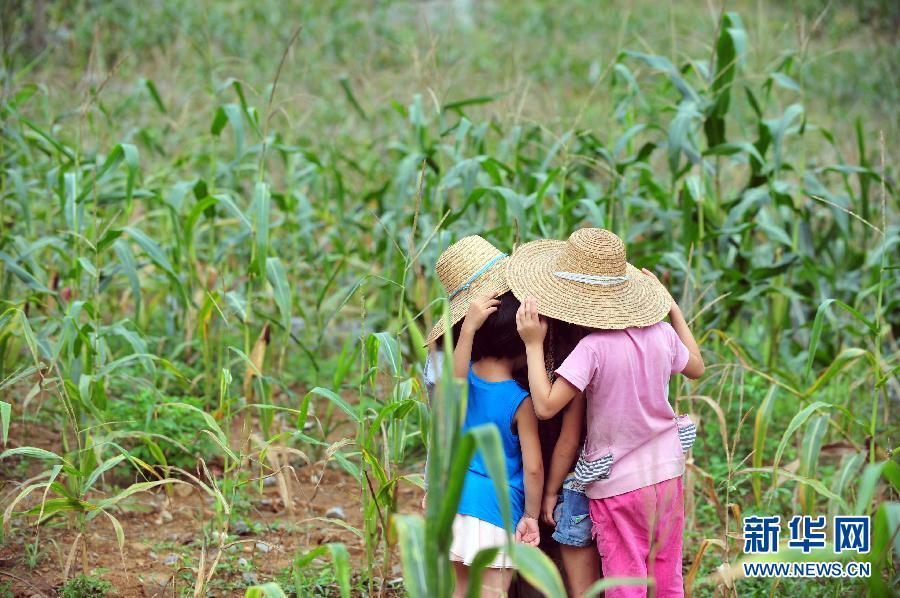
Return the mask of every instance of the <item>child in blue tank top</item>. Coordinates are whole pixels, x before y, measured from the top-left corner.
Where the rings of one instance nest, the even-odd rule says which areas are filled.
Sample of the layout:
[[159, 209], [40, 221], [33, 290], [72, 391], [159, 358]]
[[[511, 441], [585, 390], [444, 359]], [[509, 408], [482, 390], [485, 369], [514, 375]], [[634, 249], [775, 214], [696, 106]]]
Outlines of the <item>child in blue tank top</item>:
[[[543, 468], [537, 421], [528, 390], [513, 378], [525, 365], [525, 347], [517, 333], [515, 316], [520, 303], [509, 291], [499, 297], [490, 296], [472, 301], [463, 323], [454, 353], [454, 373], [457, 378], [468, 378], [468, 396], [464, 430], [484, 424], [494, 424], [499, 430], [505, 456], [512, 521], [517, 522], [516, 541], [536, 545], [540, 542], [537, 517], [540, 510], [543, 485]], [[464, 596], [468, 588], [468, 569], [477, 553], [484, 548], [501, 547], [501, 551], [482, 576], [482, 596], [505, 596], [512, 574], [512, 564], [502, 549], [507, 541], [496, 492], [482, 457], [479, 452], [473, 457], [467, 472], [460, 502], [453, 525], [453, 540], [450, 552], [457, 578], [456, 596]]]

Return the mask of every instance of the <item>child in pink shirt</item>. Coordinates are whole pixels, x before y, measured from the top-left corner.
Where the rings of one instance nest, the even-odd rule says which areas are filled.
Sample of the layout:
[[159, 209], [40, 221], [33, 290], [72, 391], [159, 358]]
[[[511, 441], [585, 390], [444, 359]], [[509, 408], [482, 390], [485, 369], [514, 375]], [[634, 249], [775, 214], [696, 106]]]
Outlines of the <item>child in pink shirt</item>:
[[[639, 271], [625, 261], [624, 245], [616, 235], [602, 229], [581, 229], [565, 243], [541, 241], [521, 247], [511, 258], [507, 277], [514, 292], [524, 298], [516, 323], [526, 346], [532, 402], [539, 418], [552, 417], [582, 391], [586, 398], [587, 438], [575, 470], [577, 480], [585, 485], [596, 543], [600, 553], [604, 577], [635, 577], [652, 579], [656, 596], [683, 596], [682, 567], [682, 543], [684, 514], [682, 480], [686, 452], [696, 432], [688, 418], [677, 418], [668, 401], [668, 381], [675, 372], [697, 379], [704, 372], [704, 364], [697, 345], [675, 301], [649, 271]], [[558, 368], [556, 381], [551, 385], [544, 370], [543, 341], [547, 325], [539, 313], [593, 329]], [[607, 598], [646, 596], [646, 587], [620, 586], [606, 591]], [[668, 314], [671, 324], [662, 321]]]

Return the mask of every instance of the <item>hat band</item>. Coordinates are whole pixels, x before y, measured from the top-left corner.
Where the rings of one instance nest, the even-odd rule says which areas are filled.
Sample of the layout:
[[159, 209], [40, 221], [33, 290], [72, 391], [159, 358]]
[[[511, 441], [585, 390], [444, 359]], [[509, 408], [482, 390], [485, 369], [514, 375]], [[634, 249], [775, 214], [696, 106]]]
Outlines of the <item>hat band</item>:
[[496, 263], [508, 255], [504, 253], [500, 253], [486, 263], [474, 274], [470, 278], [451, 293], [449, 295], [448, 299], [451, 300], [460, 293], [468, 289], [474, 282], [491, 268]]
[[571, 281], [584, 283], [594, 285], [615, 285], [625, 282], [630, 278], [627, 276], [612, 276], [592, 275], [570, 272], [561, 271], [553, 273], [556, 277]]

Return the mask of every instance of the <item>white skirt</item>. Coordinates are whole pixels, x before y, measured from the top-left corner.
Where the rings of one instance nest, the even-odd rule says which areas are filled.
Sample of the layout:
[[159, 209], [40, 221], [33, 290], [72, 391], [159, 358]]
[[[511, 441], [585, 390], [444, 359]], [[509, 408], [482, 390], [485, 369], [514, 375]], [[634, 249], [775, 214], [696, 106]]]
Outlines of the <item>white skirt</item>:
[[457, 514], [454, 519], [452, 528], [453, 540], [450, 549], [450, 560], [470, 566], [480, 550], [493, 547], [500, 547], [500, 551], [488, 568], [512, 568], [513, 566], [506, 552], [507, 534], [503, 529], [492, 524], [471, 516]]

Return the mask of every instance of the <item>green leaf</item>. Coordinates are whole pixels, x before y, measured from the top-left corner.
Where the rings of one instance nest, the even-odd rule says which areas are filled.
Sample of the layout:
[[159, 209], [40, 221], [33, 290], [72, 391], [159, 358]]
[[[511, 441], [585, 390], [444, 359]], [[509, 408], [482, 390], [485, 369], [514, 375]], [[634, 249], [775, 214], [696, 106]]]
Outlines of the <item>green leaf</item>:
[[0, 259], [5, 263], [8, 270], [20, 280], [29, 288], [40, 293], [53, 293], [48, 287], [38, 280], [28, 271], [19, 265], [18, 260], [4, 252], [0, 251]]
[[809, 405], [796, 414], [792, 419], [782, 437], [776, 452], [772, 467], [773, 483], [775, 487], [778, 473], [778, 468], [783, 453], [787, 445], [791, 440], [797, 429], [804, 424], [809, 417], [818, 410], [828, 411], [832, 406], [819, 400]]
[[[219, 442], [220, 447], [227, 449], [227, 436], [213, 416], [202, 409], [190, 404], [178, 402], [171, 402], [160, 405], [160, 408], [164, 407], [169, 408], [183, 409], [194, 412], [202, 417], [208, 428]], [[234, 460], [240, 461], [231, 455]]]
[[62, 457], [50, 451], [40, 448], [27, 446], [9, 449], [0, 454], [0, 460], [14, 456], [20, 456], [49, 461], [59, 461], [70, 466], [72, 464]]
[[349, 554], [344, 544], [338, 543], [330, 543], [327, 545], [331, 556], [335, 575], [341, 594], [341, 598], [349, 598], [351, 594], [350, 589], [350, 569]]
[[399, 376], [402, 371], [402, 361], [399, 344], [396, 339], [390, 333], [384, 332], [379, 332], [370, 335], [372, 342], [376, 343], [378, 354], [382, 357], [389, 367], [390, 373], [394, 376]]
[[144, 251], [154, 264], [162, 270], [168, 277], [178, 291], [185, 304], [189, 302], [187, 293], [180, 279], [174, 270], [172, 265], [158, 244], [137, 227], [128, 226], [123, 229]]
[[93, 470], [89, 478], [85, 482], [82, 487], [82, 494], [86, 495], [96, 481], [101, 476], [107, 471], [119, 464], [122, 460], [126, 459], [126, 455], [121, 454], [103, 462], [100, 466]]
[[[772, 384], [757, 411], [754, 421], [754, 426], [752, 464], [754, 468], [762, 468], [765, 448], [768, 425], [774, 404], [774, 398], [778, 387]], [[761, 499], [762, 496], [760, 475], [753, 475], [751, 481], [757, 506], [761, 505]]]
[[799, 93], [802, 91], [800, 86], [796, 81], [786, 74], [779, 72], [775, 72], [770, 75], [770, 78], [779, 86]]
[[228, 194], [222, 193], [213, 196], [223, 207], [235, 217], [236, 217], [244, 230], [248, 232], [252, 232], [253, 226], [247, 217]]
[[252, 268], [260, 278], [265, 276], [266, 262], [269, 250], [270, 193], [268, 185], [262, 182], [258, 182], [255, 187], [252, 208], [255, 242], [255, 250], [253, 255]]
[[126, 165], [127, 171], [125, 198], [128, 202], [132, 201], [134, 184], [139, 169], [139, 155], [137, 147], [132, 144], [124, 143], [115, 146], [113, 150], [96, 173], [93, 181], [93, 185], [85, 187], [77, 196], [76, 203], [82, 203], [88, 196], [92, 190], [96, 192], [97, 187], [107, 173], [113, 170], [124, 161]]
[[826, 316], [828, 309], [831, 305], [835, 305], [850, 314], [859, 322], [868, 328], [873, 335], [878, 335], [877, 327], [857, 310], [843, 302], [836, 299], [829, 298], [823, 301], [818, 307], [814, 321], [811, 335], [806, 366], [806, 377], [810, 376], [818, 346], [824, 326]]
[[282, 327], [289, 333], [291, 330], [291, 316], [292, 296], [291, 289], [284, 266], [278, 257], [270, 257], [266, 259], [266, 273], [267, 279], [273, 290], [273, 296], [280, 315]]
[[334, 391], [320, 387], [315, 387], [308, 392], [304, 400], [308, 405], [308, 400], [313, 395], [320, 396], [332, 402], [349, 416], [351, 417], [354, 422], [359, 423], [361, 422], [360, 416], [354, 408], [336, 393]]
[[369, 120], [367, 116], [352, 90], [349, 79], [345, 76], [341, 76], [338, 80], [341, 87], [344, 92], [345, 96], [353, 109], [365, 120]]
[[144, 86], [147, 90], [159, 111], [163, 114], [167, 113], [165, 106], [156, 86], [152, 80], [148, 79], [143, 79], [142, 82]]
[[465, 436], [471, 435], [474, 439], [482, 459], [493, 482], [505, 528], [511, 534], [517, 522], [512, 522], [510, 509], [508, 483], [505, 455], [500, 434], [496, 425], [492, 423], [478, 426], [470, 429]]
[[140, 282], [137, 271], [137, 264], [133, 253], [127, 243], [121, 239], [117, 239], [113, 244], [113, 248], [117, 255], [122, 269], [128, 279], [130, 285], [135, 308], [134, 315], [135, 321], [140, 318], [142, 292]]
[[[827, 488], [821, 481], [796, 474], [780, 468], [777, 472], [767, 468], [755, 469], [757, 468], [748, 468], [738, 472], [742, 474], [749, 473], [770, 473], [779, 475], [791, 480], [810, 487], [824, 497], [836, 502], [844, 508], [846, 508], [847, 504], [843, 497], [837, 495]], [[776, 486], [777, 481], [773, 476], [773, 487]]]
[[2, 432], [2, 444], [5, 446], [8, 440], [8, 434], [11, 418], [11, 404], [6, 402], [0, 401], [0, 432]]
[[493, 562], [500, 551], [500, 547], [493, 547], [480, 550], [476, 555], [469, 566], [468, 573], [468, 588], [466, 594], [467, 598], [478, 598], [481, 594], [483, 573], [485, 568]]
[[878, 506], [873, 519], [871, 549], [867, 558], [873, 564], [871, 575], [868, 580], [869, 596], [890, 596], [895, 594], [885, 582], [883, 570], [887, 564], [889, 568], [894, 561], [891, 552], [895, 556], [900, 553], [900, 502], [884, 502]]
[[230, 103], [219, 107], [216, 112], [214, 118], [210, 131], [214, 136], [218, 137], [223, 129], [226, 123], [231, 125], [235, 140], [236, 152], [236, 158], [240, 158], [243, 154], [244, 136], [244, 130], [242, 112], [240, 106], [236, 104]]
[[509, 546], [511, 558], [521, 576], [546, 596], [566, 596], [566, 591], [559, 573], [556, 567], [547, 555], [537, 548], [526, 544], [514, 543]]
[[[819, 454], [821, 450], [823, 438], [827, 430], [830, 417], [825, 414], [811, 419], [806, 429], [800, 448], [800, 467], [798, 471], [799, 475], [810, 478], [814, 477], [817, 469]], [[815, 505], [812, 496], [806, 496], [801, 488], [800, 500], [806, 514], [813, 514]]]
[[847, 348], [840, 352], [838, 355], [819, 377], [815, 380], [813, 384], [803, 391], [803, 396], [807, 398], [812, 396], [817, 390], [843, 371], [847, 367], [860, 358], [865, 357], [874, 360], [872, 354], [868, 351], [858, 348]]
[[39, 523], [43, 523], [57, 514], [64, 512], [86, 512], [94, 510], [94, 506], [86, 502], [67, 498], [51, 498], [43, 501], [24, 513], [28, 516], [39, 516]]
[[461, 109], [467, 106], [487, 104], [496, 100], [498, 96], [478, 96], [454, 101], [447, 103], [442, 106], [442, 112], [454, 111], [462, 113]]
[[[857, 452], [844, 458], [840, 470], [836, 472], [833, 478], [831, 489], [833, 493], [839, 496], [844, 496], [848, 482], [856, 476], [860, 466], [865, 461], [865, 453]], [[838, 506], [836, 502], [830, 501], [828, 507], [828, 514], [831, 518], [838, 513]]]
[[[423, 518], [419, 515], [399, 514], [391, 518], [397, 535], [405, 589], [411, 597], [436, 595], [428, 581], [428, 575], [425, 562], [427, 558], [425, 543], [425, 526]], [[442, 554], [439, 558], [446, 558]]]
[[164, 478], [166, 479], [155, 480], [147, 482], [141, 482], [133, 484], [112, 497], [104, 499], [96, 503], [96, 508], [102, 511], [104, 511], [117, 504], [123, 500], [138, 493], [148, 491], [157, 487], [169, 484], [189, 484], [183, 480], [174, 478]]
[[125, 537], [123, 528], [121, 524], [118, 519], [111, 514], [104, 511], [104, 513], [107, 517], [112, 525], [115, 533], [118, 547], [121, 555], [124, 549], [124, 545]]

